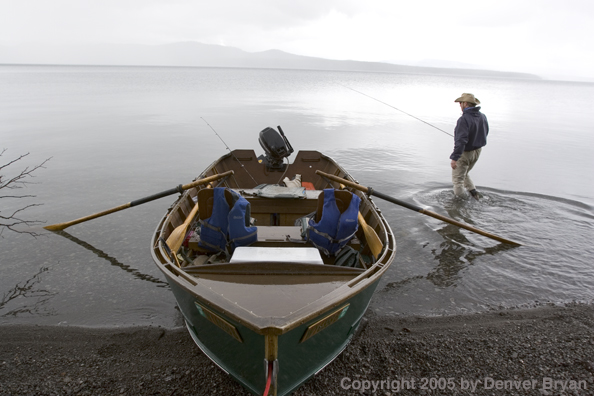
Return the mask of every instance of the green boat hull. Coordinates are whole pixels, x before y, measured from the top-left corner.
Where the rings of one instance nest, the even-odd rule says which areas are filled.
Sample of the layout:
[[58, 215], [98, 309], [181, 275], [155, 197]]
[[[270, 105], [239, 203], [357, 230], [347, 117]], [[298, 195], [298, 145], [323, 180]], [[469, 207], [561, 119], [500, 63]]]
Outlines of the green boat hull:
[[[278, 353], [277, 396], [288, 395], [332, 361], [343, 351], [351, 340], [366, 310], [379, 281], [378, 280], [339, 305], [322, 313], [315, 318], [283, 334], [278, 336]], [[266, 384], [265, 346], [265, 336], [257, 333], [209, 306], [181, 287], [175, 282], [168, 279], [191, 336], [200, 349], [217, 365], [254, 394], [261, 395], [264, 391]], [[304, 335], [313, 324], [317, 323], [338, 310], [342, 316], [322, 330], [302, 342]], [[212, 322], [204, 313], [204, 308], [215, 314], [233, 326], [241, 338], [241, 342]]]

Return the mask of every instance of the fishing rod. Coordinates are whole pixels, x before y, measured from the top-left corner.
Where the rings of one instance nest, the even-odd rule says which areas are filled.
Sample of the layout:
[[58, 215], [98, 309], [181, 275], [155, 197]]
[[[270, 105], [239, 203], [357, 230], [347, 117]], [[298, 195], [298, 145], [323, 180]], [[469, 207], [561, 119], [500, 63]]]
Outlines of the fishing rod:
[[454, 137], [455, 136], [451, 134], [430, 123], [423, 120], [402, 110], [397, 108], [396, 107], [392, 105], [382, 101], [369, 95], [342, 84], [338, 84], [345, 88], [349, 89], [360, 94], [376, 101], [392, 108], [403, 113], [436, 129], [450, 136]]
[[200, 117], [212, 130], [225, 146], [227, 149], [235, 159], [246, 172], [252, 179], [257, 186], [259, 184], [256, 180], [250, 173], [244, 165], [233, 153], [233, 152], [218, 133], [216, 131], [203, 117]]

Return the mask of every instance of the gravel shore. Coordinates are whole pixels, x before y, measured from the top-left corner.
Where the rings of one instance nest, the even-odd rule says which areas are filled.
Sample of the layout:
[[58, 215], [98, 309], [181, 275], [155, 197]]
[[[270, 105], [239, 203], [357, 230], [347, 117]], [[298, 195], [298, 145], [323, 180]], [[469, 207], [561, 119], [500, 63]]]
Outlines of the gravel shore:
[[[529, 310], [512, 310], [457, 316], [425, 318], [410, 317], [404, 318], [378, 317], [368, 313], [363, 331], [336, 360], [302, 386], [294, 395], [353, 395], [366, 394], [391, 395], [594, 395], [594, 307], [590, 305], [575, 305], [566, 307], [546, 307]], [[0, 327], [0, 395], [249, 395], [246, 391], [217, 367], [196, 347], [185, 329], [140, 328], [90, 329], [86, 328], [7, 325]]]

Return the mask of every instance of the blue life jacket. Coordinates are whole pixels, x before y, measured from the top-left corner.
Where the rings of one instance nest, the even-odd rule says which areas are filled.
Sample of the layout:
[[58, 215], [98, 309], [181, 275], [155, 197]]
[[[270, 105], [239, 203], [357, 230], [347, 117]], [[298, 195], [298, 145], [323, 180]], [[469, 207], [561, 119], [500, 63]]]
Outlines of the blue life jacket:
[[257, 226], [249, 227], [250, 217], [250, 203], [244, 198], [238, 195], [238, 199], [229, 213], [228, 218], [228, 229], [229, 241], [233, 249], [238, 246], [247, 246], [257, 241]]
[[201, 221], [200, 241], [199, 246], [211, 251], [226, 251], [226, 247], [230, 243], [232, 248], [249, 245], [257, 240], [257, 227], [250, 227], [245, 224], [249, 224], [250, 204], [247, 200], [231, 190], [228, 190], [232, 193], [234, 203], [231, 209], [225, 198], [225, 192], [226, 188], [222, 187], [214, 188], [213, 208], [211, 217]]
[[229, 206], [225, 198], [225, 188], [214, 188], [214, 194], [213, 207], [211, 217], [201, 221], [200, 238], [199, 246], [211, 251], [225, 251], [227, 240]]
[[358, 216], [360, 199], [357, 195], [353, 194], [348, 208], [342, 213], [339, 211], [334, 193], [334, 189], [325, 189], [322, 215], [320, 221], [316, 223], [314, 218], [310, 219], [307, 234], [308, 240], [324, 253], [328, 255], [334, 255], [353, 238], [358, 228]]

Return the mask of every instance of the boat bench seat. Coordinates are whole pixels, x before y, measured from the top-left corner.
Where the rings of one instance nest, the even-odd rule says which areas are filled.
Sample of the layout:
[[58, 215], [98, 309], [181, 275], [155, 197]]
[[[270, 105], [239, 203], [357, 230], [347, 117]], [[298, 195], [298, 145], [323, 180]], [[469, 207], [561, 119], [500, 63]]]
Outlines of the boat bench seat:
[[272, 247], [305, 247], [305, 242], [301, 236], [301, 227], [297, 226], [257, 226], [258, 230], [257, 234], [258, 236], [258, 240], [249, 246]]
[[302, 230], [300, 226], [258, 226], [258, 242], [275, 242], [293, 240], [298, 241], [302, 240], [301, 233]]
[[251, 192], [255, 190], [239, 190], [250, 203], [251, 207], [251, 216], [256, 220], [255, 225], [260, 226], [292, 226], [296, 220], [310, 213], [316, 211], [317, 205], [318, 197], [321, 192], [320, 190], [306, 190], [303, 198], [280, 198], [274, 199], [255, 196]]
[[[302, 192], [300, 199], [312, 200], [316, 200], [320, 194], [321, 194], [322, 190], [307, 190], [307, 189]], [[259, 189], [233, 189], [242, 195], [247, 198], [251, 197], [260, 198], [258, 193]], [[284, 197], [280, 195], [274, 199], [298, 199], [294, 197]], [[266, 198], [262, 197], [262, 199], [267, 199], [269, 200], [273, 198], [268, 197]]]

